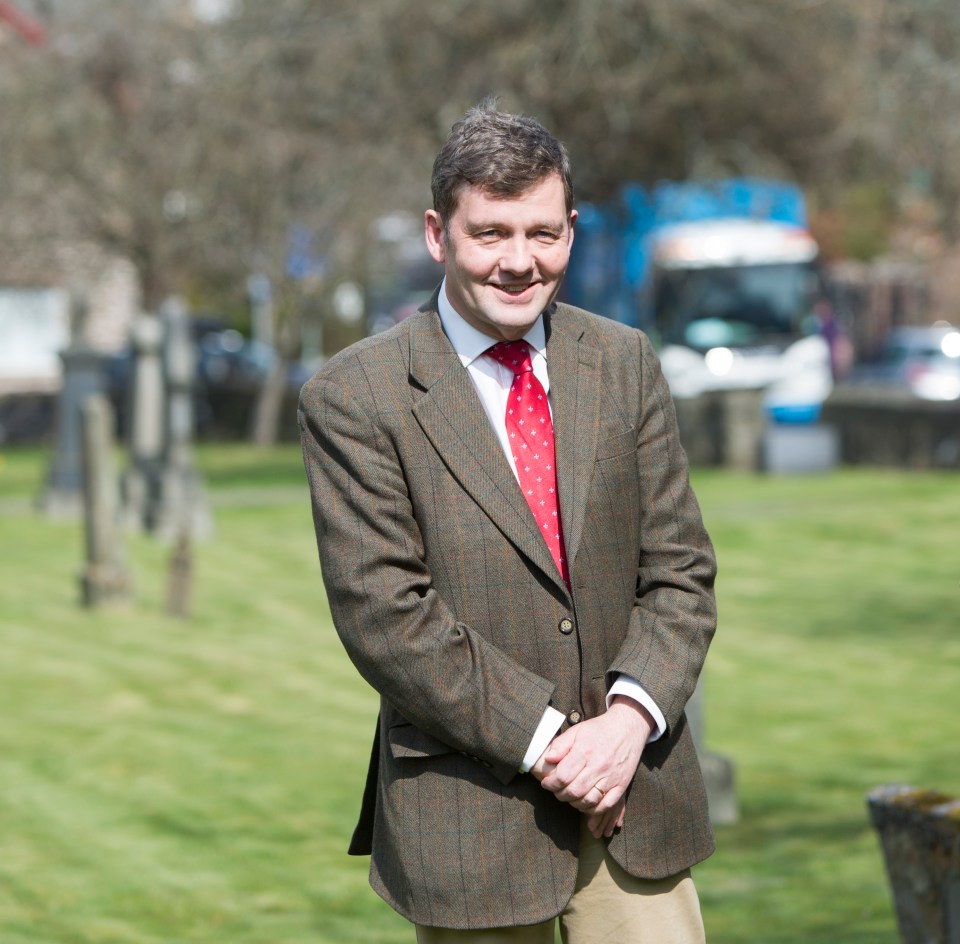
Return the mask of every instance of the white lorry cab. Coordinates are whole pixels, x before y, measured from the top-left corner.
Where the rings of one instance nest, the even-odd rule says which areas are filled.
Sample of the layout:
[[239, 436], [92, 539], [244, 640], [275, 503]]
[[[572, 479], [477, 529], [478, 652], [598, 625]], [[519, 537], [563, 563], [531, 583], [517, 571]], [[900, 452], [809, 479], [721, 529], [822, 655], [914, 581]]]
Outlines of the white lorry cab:
[[830, 347], [816, 306], [822, 297], [816, 266], [819, 248], [807, 228], [805, 203], [801, 189], [787, 182], [744, 178], [713, 181], [662, 182], [651, 188], [625, 183], [612, 203], [582, 205], [577, 223], [577, 238], [567, 275], [567, 297], [574, 303], [644, 329], [658, 346], [665, 375], [676, 398], [691, 398], [713, 391], [737, 389], [763, 390], [765, 406], [774, 419], [783, 422], [813, 422], [832, 387]]
[[819, 250], [806, 228], [781, 221], [731, 218], [678, 223], [659, 228], [652, 236], [652, 282], [654, 322], [664, 372], [675, 397], [694, 397], [714, 390], [765, 389], [765, 405], [775, 419], [797, 422], [814, 420], [832, 388], [830, 350], [814, 310], [819, 287], [814, 265]]

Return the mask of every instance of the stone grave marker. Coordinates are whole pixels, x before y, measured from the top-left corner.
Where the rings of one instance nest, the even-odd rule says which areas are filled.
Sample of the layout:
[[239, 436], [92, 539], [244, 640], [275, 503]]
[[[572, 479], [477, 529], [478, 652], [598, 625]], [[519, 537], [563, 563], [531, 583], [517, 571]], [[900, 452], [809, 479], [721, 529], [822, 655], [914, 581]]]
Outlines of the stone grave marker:
[[142, 313], [134, 322], [132, 333], [134, 356], [133, 381], [130, 393], [132, 399], [129, 434], [130, 463], [125, 476], [125, 497], [127, 522], [134, 526], [152, 532], [159, 521], [161, 494], [161, 478], [164, 438], [164, 411], [165, 389], [161, 351], [163, 336], [162, 324], [156, 316]]
[[119, 487], [113, 459], [114, 427], [113, 411], [104, 394], [89, 395], [82, 407], [83, 496], [86, 563], [80, 579], [83, 603], [90, 608], [101, 604], [129, 600], [132, 588], [130, 576], [125, 562], [118, 518], [119, 510]]
[[901, 939], [906, 944], [960, 944], [960, 799], [935, 791], [900, 785], [885, 785], [872, 790], [867, 797], [870, 818], [879, 835], [895, 905]]
[[180, 298], [172, 297], [165, 302], [161, 312], [163, 328], [163, 359], [166, 399], [162, 468], [160, 485], [161, 499], [157, 528], [163, 535], [179, 542], [185, 533], [188, 538], [208, 536], [212, 529], [212, 519], [192, 450], [194, 431], [193, 389], [196, 373], [197, 350], [191, 334], [187, 309]]
[[704, 742], [705, 730], [704, 717], [705, 713], [704, 674], [701, 674], [697, 687], [686, 708], [686, 713], [691, 729], [707, 791], [710, 817], [713, 824], [722, 825], [736, 823], [739, 818], [735, 779], [735, 768], [733, 762], [727, 758], [706, 749]]
[[83, 475], [81, 411], [87, 397], [103, 390], [103, 355], [93, 350], [85, 341], [86, 307], [84, 299], [75, 294], [71, 301], [71, 344], [60, 353], [63, 369], [63, 383], [57, 400], [54, 443], [43, 491], [39, 500], [40, 510], [54, 517], [76, 517], [81, 513], [83, 502]]

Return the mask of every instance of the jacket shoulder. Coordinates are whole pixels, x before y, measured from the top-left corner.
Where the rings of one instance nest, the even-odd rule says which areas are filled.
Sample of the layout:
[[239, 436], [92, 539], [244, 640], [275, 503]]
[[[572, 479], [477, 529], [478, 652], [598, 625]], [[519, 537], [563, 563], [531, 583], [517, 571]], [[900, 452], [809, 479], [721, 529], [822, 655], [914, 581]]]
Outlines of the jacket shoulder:
[[642, 330], [621, 323], [581, 308], [563, 303], [557, 303], [551, 316], [552, 325], [558, 329], [578, 336], [581, 341], [602, 349], [613, 347], [619, 348], [646, 349], [650, 347], [650, 340]]
[[353, 343], [328, 359], [303, 387], [303, 396], [309, 396], [330, 383], [356, 383], [361, 377], [374, 381], [377, 386], [392, 381], [405, 382], [408, 374], [410, 357], [411, 337], [418, 323], [438, 316], [428, 311], [419, 311], [391, 328]]

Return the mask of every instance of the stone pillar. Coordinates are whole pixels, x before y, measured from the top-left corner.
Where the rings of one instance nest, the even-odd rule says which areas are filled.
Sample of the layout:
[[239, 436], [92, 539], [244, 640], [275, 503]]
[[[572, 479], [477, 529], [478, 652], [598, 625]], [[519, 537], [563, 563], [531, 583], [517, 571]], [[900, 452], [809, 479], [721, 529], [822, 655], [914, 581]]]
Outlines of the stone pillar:
[[80, 342], [61, 352], [60, 356], [63, 364], [63, 384], [57, 402], [55, 441], [43, 493], [39, 502], [41, 509], [50, 516], [79, 516], [83, 505], [82, 486], [83, 479], [81, 417], [82, 406], [88, 396], [102, 392], [103, 386], [102, 366], [104, 357]]
[[745, 471], [758, 471], [761, 460], [761, 442], [764, 429], [763, 390], [728, 390], [722, 394], [724, 410], [723, 447], [724, 465], [729, 468]]
[[707, 792], [711, 822], [718, 825], [725, 825], [737, 822], [739, 818], [735, 781], [735, 766], [729, 759], [706, 749], [704, 745], [704, 675], [701, 674], [697, 687], [686, 708], [686, 714], [694, 740]]
[[676, 398], [674, 402], [681, 442], [691, 464], [703, 466], [716, 466], [723, 463], [724, 418], [721, 395], [712, 391], [692, 398]]
[[190, 463], [190, 444], [194, 429], [192, 392], [196, 371], [196, 350], [191, 337], [187, 311], [182, 301], [175, 297], [167, 300], [160, 311], [163, 328], [163, 363], [166, 381], [167, 399], [164, 458], [168, 466], [182, 466]]
[[183, 535], [207, 535], [211, 529], [211, 518], [193, 456], [192, 443], [194, 431], [193, 388], [195, 383], [197, 352], [191, 335], [187, 309], [180, 298], [172, 297], [165, 302], [161, 311], [163, 330], [163, 363], [166, 386], [166, 404], [161, 489], [162, 503], [158, 526], [160, 532], [179, 541]]
[[49, 515], [75, 517], [81, 513], [83, 501], [81, 410], [87, 397], [103, 390], [103, 356], [90, 347], [85, 336], [88, 311], [85, 297], [79, 293], [72, 293], [70, 300], [70, 343], [60, 354], [62, 365], [62, 384], [57, 402], [55, 425], [55, 440], [44, 488], [38, 503], [41, 509]]
[[163, 336], [162, 325], [155, 316], [142, 314], [134, 322], [132, 333], [134, 352], [131, 419], [129, 432], [130, 462], [125, 481], [126, 512], [128, 521], [135, 526], [150, 531], [155, 529], [159, 518], [161, 497], [161, 475], [164, 441], [164, 409], [165, 389], [161, 351]]
[[887, 785], [872, 790], [867, 797], [870, 819], [879, 834], [897, 915], [901, 939], [906, 944], [960, 944], [960, 799], [937, 792], [899, 785]]
[[105, 603], [128, 600], [131, 592], [130, 577], [124, 562], [121, 539], [118, 527], [118, 482], [113, 459], [113, 438], [114, 418], [112, 409], [104, 394], [93, 394], [87, 398], [82, 408], [83, 498], [84, 513], [86, 564], [80, 579], [83, 603], [90, 608]]

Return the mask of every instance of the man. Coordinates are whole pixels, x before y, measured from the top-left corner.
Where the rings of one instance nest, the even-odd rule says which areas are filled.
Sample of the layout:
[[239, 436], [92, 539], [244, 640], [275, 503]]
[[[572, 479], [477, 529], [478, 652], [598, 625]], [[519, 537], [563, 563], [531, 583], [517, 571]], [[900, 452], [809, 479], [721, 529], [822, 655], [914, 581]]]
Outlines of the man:
[[372, 855], [371, 886], [415, 925], [421, 942], [552, 942], [556, 915], [567, 944], [703, 941], [703, 926], [688, 869], [714, 850], [703, 784], [683, 708], [694, 689], [715, 624], [713, 553], [691, 490], [668, 391], [648, 341], [640, 332], [554, 301], [569, 259], [576, 216], [569, 163], [562, 145], [537, 123], [484, 105], [456, 124], [433, 165], [433, 207], [425, 214], [425, 242], [446, 275], [430, 302], [404, 322], [337, 355], [302, 390], [300, 421], [322, 568], [335, 625], [360, 674], [381, 694], [381, 710], [360, 820], [349, 851]]

